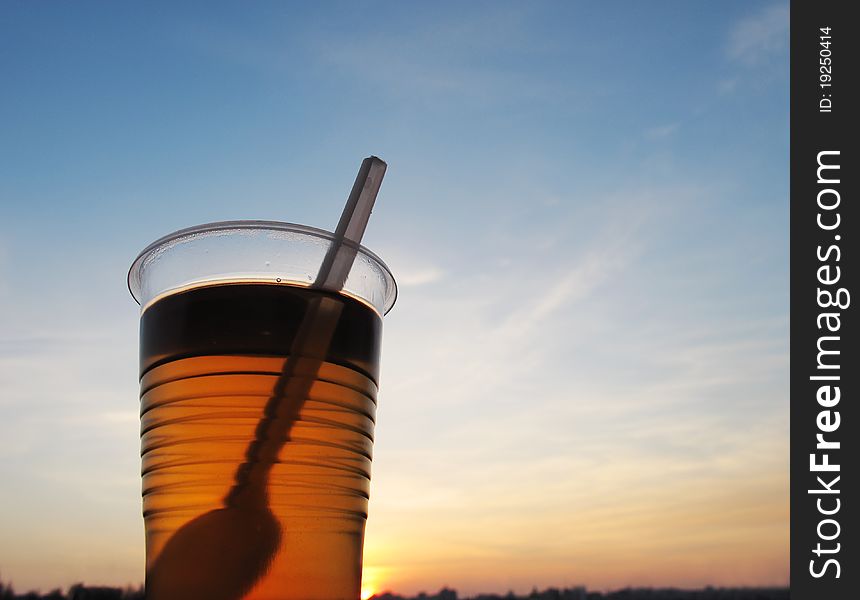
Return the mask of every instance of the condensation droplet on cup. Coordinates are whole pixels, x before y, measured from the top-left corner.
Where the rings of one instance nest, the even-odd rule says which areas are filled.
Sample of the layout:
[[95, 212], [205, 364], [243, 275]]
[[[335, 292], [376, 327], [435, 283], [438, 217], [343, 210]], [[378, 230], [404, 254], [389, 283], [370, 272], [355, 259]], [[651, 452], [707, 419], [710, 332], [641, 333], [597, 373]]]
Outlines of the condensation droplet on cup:
[[282, 280], [279, 276], [277, 279], [276, 277], [276, 282], [280, 283]]

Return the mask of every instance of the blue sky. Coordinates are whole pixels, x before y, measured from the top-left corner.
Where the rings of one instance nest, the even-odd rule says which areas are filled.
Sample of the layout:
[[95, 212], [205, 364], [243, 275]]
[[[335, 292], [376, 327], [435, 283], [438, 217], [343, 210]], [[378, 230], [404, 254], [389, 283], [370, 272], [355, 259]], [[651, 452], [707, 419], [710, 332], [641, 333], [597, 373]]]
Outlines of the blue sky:
[[405, 592], [449, 583], [464, 592], [581, 583], [600, 588], [629, 584], [786, 583], [788, 579], [788, 4], [783, 2], [663, 2], [323, 3], [6, 3], [0, 16], [0, 471], [0, 574], [24, 588], [65, 585], [79, 579], [115, 583], [141, 581], [143, 545], [139, 498], [136, 383], [137, 308], [125, 288], [125, 272], [140, 248], [169, 231], [203, 222], [242, 218], [277, 219], [333, 228], [362, 157], [377, 153], [390, 167], [364, 241], [388, 262], [400, 284], [400, 301], [387, 319], [367, 551], [368, 578]]

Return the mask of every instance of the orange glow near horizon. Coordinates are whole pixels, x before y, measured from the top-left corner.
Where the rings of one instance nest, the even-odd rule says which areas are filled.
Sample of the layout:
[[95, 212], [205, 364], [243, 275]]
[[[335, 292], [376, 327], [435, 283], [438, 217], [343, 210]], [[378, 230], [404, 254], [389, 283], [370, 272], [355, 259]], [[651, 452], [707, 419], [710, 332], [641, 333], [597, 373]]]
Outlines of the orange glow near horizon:
[[[365, 543], [365, 560], [375, 567], [365, 568], [363, 588], [410, 594], [435, 591], [446, 585], [466, 595], [482, 592], [526, 592], [533, 587], [584, 585], [590, 589], [612, 590], [630, 585], [691, 587], [718, 586], [763, 586], [788, 584], [788, 483], [786, 473], [774, 473], [777, 466], [722, 459], [720, 476], [681, 476], [673, 457], [663, 464], [664, 472], [678, 475], [650, 481], [625, 469], [623, 465], [612, 465], [601, 479], [589, 473], [592, 489], [583, 495], [568, 480], [556, 483], [552, 494], [539, 484], [505, 488], [507, 480], [501, 477], [487, 482], [480, 496], [463, 486], [456, 494], [402, 498], [382, 484]], [[432, 514], [445, 514], [445, 520], [433, 519]], [[726, 485], [732, 478], [743, 485]], [[624, 493], [628, 485], [636, 494]], [[775, 451], [761, 454], [779, 456]], [[587, 470], [571, 467], [571, 472]]]
[[381, 579], [382, 569], [372, 566], [364, 566], [362, 570], [362, 580], [360, 596], [361, 600], [367, 600], [376, 594], [381, 592], [380, 579]]

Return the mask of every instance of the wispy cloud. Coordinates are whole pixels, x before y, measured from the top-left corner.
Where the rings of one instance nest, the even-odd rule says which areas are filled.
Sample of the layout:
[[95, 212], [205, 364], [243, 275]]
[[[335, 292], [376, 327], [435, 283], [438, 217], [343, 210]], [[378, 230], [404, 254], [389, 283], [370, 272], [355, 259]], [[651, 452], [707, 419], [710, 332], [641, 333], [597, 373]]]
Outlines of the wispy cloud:
[[789, 4], [776, 4], [767, 7], [743, 19], [734, 26], [730, 33], [726, 48], [727, 53], [730, 58], [748, 66], [758, 66], [768, 63], [780, 54], [784, 52], [787, 47], [789, 30]]
[[652, 140], [663, 139], [671, 136], [677, 132], [680, 127], [680, 122], [674, 122], [650, 128], [645, 131], [645, 137]]
[[395, 258], [388, 260], [388, 263], [394, 273], [399, 288], [406, 288], [417, 287], [439, 282], [445, 276], [445, 272], [441, 267], [430, 264], [422, 264], [411, 261]]
[[554, 49], [544, 40], [533, 37], [529, 24], [533, 10], [527, 5], [498, 5], [495, 10], [460, 14], [457, 19], [421, 23], [398, 35], [382, 38], [369, 32], [352, 37], [330, 36], [315, 45], [314, 52], [327, 71], [370, 85], [392, 96], [425, 105], [449, 101], [483, 110], [487, 105], [501, 102], [570, 101], [572, 89], [559, 80], [549, 79], [517, 66], [524, 58], [539, 60]]

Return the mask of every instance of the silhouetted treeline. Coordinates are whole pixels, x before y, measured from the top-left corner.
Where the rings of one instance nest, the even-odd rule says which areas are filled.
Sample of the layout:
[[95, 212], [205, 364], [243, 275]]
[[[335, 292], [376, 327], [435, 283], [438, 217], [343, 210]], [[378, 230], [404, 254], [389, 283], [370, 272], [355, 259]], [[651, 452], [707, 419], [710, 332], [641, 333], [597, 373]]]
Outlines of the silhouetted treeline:
[[444, 588], [435, 594], [421, 593], [411, 598], [388, 592], [376, 595], [372, 600], [789, 600], [789, 588], [760, 588], [738, 589], [708, 588], [700, 590], [656, 589], [645, 588], [641, 589], [627, 589], [604, 593], [598, 592], [589, 592], [583, 587], [561, 589], [551, 588], [541, 591], [535, 589], [527, 595], [517, 595], [511, 592], [504, 595], [492, 594], [485, 594], [459, 599], [456, 591]]
[[0, 580], [0, 600], [144, 600], [144, 594], [143, 587], [135, 588], [118, 588], [98, 586], [86, 586], [82, 584], [73, 585], [64, 593], [61, 589], [56, 589], [47, 593], [28, 592], [24, 593], [16, 593], [11, 583], [4, 583]]
[[[625, 589], [607, 593], [589, 592], [583, 587], [561, 589], [551, 588], [542, 591], [534, 590], [526, 595], [517, 595], [511, 592], [504, 595], [492, 594], [483, 594], [466, 598], [459, 598], [455, 590], [444, 588], [434, 594], [421, 593], [413, 597], [407, 597], [388, 592], [373, 596], [373, 600], [789, 600], [789, 590], [785, 588], [760, 588], [738, 589], [708, 588], [700, 590], [654, 589]], [[91, 587], [78, 584], [71, 586], [65, 594], [59, 589], [43, 594], [35, 592], [15, 593], [12, 584], [5, 584], [0, 580], [0, 600], [144, 600], [144, 592], [142, 586], [136, 589], [132, 588]]]

